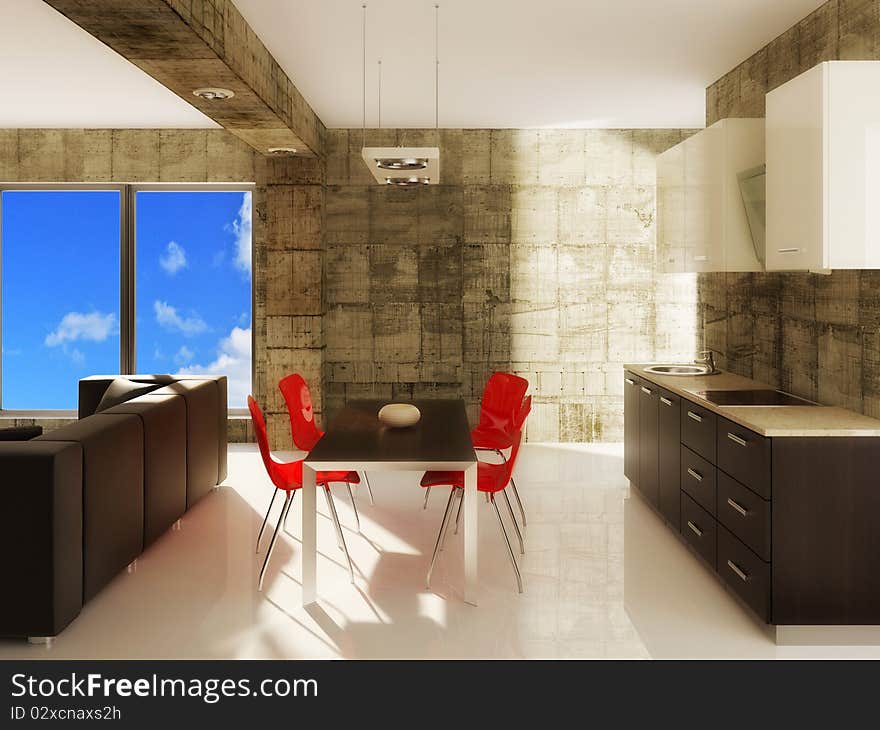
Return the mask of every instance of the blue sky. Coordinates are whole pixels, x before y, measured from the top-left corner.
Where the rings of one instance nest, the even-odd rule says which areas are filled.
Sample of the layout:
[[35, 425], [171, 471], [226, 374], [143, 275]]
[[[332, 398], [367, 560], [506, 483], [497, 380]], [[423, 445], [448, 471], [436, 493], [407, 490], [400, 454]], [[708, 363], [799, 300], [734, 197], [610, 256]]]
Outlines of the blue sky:
[[[76, 408], [77, 380], [87, 374], [119, 372], [119, 193], [108, 191], [7, 191], [2, 194], [2, 400], [3, 409]], [[250, 387], [251, 272], [250, 267], [250, 194], [237, 191], [138, 192], [136, 201], [137, 289], [137, 372], [174, 373], [225, 373], [230, 379], [229, 406], [242, 407]]]

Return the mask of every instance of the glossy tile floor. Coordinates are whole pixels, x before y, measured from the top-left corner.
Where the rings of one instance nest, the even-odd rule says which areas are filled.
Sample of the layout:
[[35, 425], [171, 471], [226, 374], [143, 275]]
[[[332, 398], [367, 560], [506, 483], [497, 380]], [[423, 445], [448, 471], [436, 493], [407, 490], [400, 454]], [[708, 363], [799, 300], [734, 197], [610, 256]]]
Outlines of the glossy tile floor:
[[363, 532], [357, 534], [345, 489], [337, 492], [337, 504], [356, 567], [357, 585], [351, 585], [323, 501], [319, 497], [319, 606], [300, 608], [299, 496], [291, 512], [290, 535], [279, 539], [262, 595], [255, 590], [262, 557], [254, 554], [254, 541], [271, 493], [257, 450], [249, 446], [231, 446], [229, 480], [184, 517], [181, 531], [170, 531], [142, 555], [133, 574], [123, 573], [85, 608], [77, 620], [48, 648], [10, 640], [0, 641], [0, 658], [121, 658], [480, 657], [591, 658], [880, 656], [878, 647], [777, 647], [748, 615], [629, 488], [622, 474], [622, 448], [618, 445], [529, 445], [524, 447], [516, 475], [529, 519], [523, 568], [525, 593], [519, 596], [492, 508], [480, 504], [480, 572], [483, 588], [479, 607], [464, 606], [459, 597], [461, 544], [452, 534], [435, 572], [434, 591], [425, 590], [424, 577], [447, 495], [437, 489], [424, 512], [418, 474], [371, 475], [377, 505], [371, 507], [362, 486], [357, 494]]

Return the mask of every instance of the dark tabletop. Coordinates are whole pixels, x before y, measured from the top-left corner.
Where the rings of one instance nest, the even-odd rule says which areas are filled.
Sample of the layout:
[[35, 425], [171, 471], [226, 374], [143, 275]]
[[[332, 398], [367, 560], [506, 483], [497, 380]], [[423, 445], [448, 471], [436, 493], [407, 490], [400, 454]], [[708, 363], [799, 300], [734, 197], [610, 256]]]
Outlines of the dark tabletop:
[[381, 424], [377, 417], [379, 409], [390, 401], [370, 400], [351, 401], [330, 423], [324, 435], [308, 456], [306, 462], [473, 462], [476, 458], [472, 443], [464, 401], [457, 399], [411, 400], [421, 412], [421, 420], [414, 426], [402, 429], [392, 429]]

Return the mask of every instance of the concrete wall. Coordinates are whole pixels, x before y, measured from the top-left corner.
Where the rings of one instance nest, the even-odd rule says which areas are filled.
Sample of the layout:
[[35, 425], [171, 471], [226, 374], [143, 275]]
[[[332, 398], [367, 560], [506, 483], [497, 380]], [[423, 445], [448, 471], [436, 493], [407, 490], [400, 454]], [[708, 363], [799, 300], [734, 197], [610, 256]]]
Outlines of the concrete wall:
[[[830, 276], [793, 273], [723, 274], [701, 275], [699, 285], [701, 322], [705, 322], [705, 344], [722, 353], [721, 366], [826, 404], [843, 406], [880, 418], [880, 271], [836, 271]], [[707, 124], [726, 117], [762, 117], [766, 93], [825, 60], [880, 60], [880, 0], [831, 0], [710, 86], [707, 92]]]
[[[402, 190], [374, 184], [362, 158], [363, 130], [328, 130], [326, 137], [324, 379], [326, 412], [330, 415], [351, 397], [465, 396], [474, 418], [485, 382], [493, 370], [511, 370], [529, 379], [535, 399], [527, 435], [533, 441], [613, 441], [622, 439], [622, 363], [693, 356], [696, 291], [695, 277], [655, 275], [655, 157], [688, 135], [680, 130], [440, 130], [442, 185]], [[383, 130], [367, 130], [367, 146], [436, 145], [434, 130]]]

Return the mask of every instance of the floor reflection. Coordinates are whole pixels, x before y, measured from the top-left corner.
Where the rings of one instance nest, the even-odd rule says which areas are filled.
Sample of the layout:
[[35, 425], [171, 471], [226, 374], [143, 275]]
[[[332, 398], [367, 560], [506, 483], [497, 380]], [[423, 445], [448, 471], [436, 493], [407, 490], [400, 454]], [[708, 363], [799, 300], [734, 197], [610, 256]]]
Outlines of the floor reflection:
[[0, 641], [0, 658], [125, 658], [476, 657], [595, 658], [834, 656], [875, 656], [876, 648], [777, 648], [759, 625], [734, 600], [637, 495], [631, 496], [622, 472], [622, 448], [618, 445], [530, 445], [525, 446], [515, 475], [529, 518], [522, 569], [526, 593], [519, 596], [491, 507], [482, 503], [479, 511], [481, 596], [478, 608], [461, 603], [461, 541], [452, 534], [435, 571], [432, 591], [425, 589], [425, 573], [446, 499], [437, 493], [424, 511], [418, 474], [370, 474], [377, 504], [371, 506], [364, 492], [357, 495], [363, 533], [354, 531], [354, 517], [344, 489], [336, 501], [356, 570], [357, 584], [352, 585], [323, 502], [318, 502], [319, 604], [301, 608], [300, 498], [296, 499], [289, 522], [290, 534], [280, 535], [262, 594], [255, 589], [263, 556], [254, 554], [255, 538], [272, 491], [255, 448], [248, 446], [231, 447], [229, 480], [184, 517], [182, 530], [167, 533], [139, 559], [136, 573], [119, 575], [48, 649], [10, 640]]

